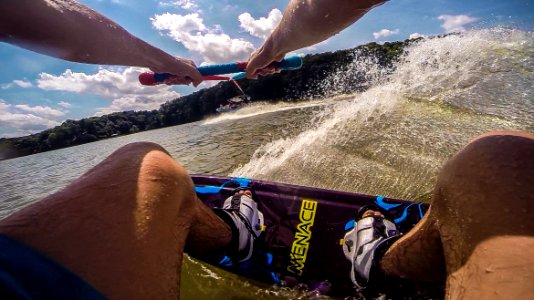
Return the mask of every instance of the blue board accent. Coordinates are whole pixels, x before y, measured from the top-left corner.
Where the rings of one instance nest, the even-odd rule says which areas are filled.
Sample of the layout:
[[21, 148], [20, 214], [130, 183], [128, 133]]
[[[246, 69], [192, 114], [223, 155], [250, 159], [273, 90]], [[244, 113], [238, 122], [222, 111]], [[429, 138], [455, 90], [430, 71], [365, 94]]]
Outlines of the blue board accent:
[[393, 208], [400, 206], [402, 204], [393, 204], [385, 203], [384, 201], [384, 197], [382, 196], [377, 196], [375, 202], [377, 205], [383, 208], [387, 211]]
[[419, 214], [421, 219], [424, 217], [424, 214], [422, 210], [422, 203], [418, 203]]
[[273, 260], [273, 255], [270, 253], [265, 254], [267, 255], [267, 265], [270, 266], [272, 264]]
[[345, 226], [345, 231], [348, 231], [355, 227], [356, 223], [354, 219], [353, 219], [349, 221], [348, 221]]
[[406, 219], [409, 207], [415, 204], [416, 203], [412, 203], [410, 204], [404, 208], [402, 215], [398, 218], [393, 221], [397, 224], [405, 220]]
[[271, 272], [271, 276], [273, 280], [274, 283], [276, 284], [280, 284], [280, 279], [278, 277], [275, 273], [276, 272]]
[[224, 256], [219, 263], [219, 265], [221, 265], [227, 267], [231, 267], [233, 264], [231, 260], [228, 256]]
[[224, 182], [220, 187], [212, 186], [195, 186], [195, 190], [197, 193], [204, 194], [216, 194], [220, 192], [224, 187], [226, 185], [231, 183], [235, 183], [239, 184], [239, 187], [247, 187], [252, 179], [246, 178], [234, 178], [234, 179]]

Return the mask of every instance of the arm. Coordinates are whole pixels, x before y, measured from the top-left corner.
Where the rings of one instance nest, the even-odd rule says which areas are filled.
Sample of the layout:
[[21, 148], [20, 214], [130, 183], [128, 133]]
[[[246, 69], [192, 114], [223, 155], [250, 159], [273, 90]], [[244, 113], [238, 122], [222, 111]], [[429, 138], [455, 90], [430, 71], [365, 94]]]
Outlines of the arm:
[[10, 43], [37, 52], [75, 62], [97, 64], [149, 67], [155, 72], [176, 74], [181, 77], [180, 83], [187, 84], [193, 82], [196, 86], [203, 80], [192, 61], [176, 58], [160, 49], [149, 44], [132, 35], [119, 25], [95, 11], [83, 5], [72, 0], [2, 0], [0, 4], [0, 41]]
[[261, 70], [272, 62], [281, 60], [287, 52], [315, 44], [325, 40], [341, 31], [359, 19], [366, 13], [373, 8], [385, 2], [387, 0], [291, 0], [283, 15], [282, 20], [260, 48], [251, 56], [247, 70], [247, 77], [253, 78], [273, 70]]

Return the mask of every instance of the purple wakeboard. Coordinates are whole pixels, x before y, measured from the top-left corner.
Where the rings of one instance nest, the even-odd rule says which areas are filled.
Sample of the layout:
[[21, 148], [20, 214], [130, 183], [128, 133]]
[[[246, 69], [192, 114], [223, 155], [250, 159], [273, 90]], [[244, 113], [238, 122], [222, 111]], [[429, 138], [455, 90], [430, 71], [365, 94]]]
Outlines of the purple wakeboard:
[[255, 192], [259, 210], [264, 214], [265, 228], [254, 247], [255, 256], [251, 261], [244, 264], [234, 264], [227, 256], [215, 263], [213, 259], [204, 261], [250, 278], [270, 283], [293, 286], [298, 285], [323, 294], [336, 295], [349, 295], [354, 292], [349, 275], [351, 264], [344, 256], [341, 243], [345, 234], [362, 206], [373, 204], [381, 207], [388, 212], [402, 233], [409, 231], [423, 216], [430, 206], [425, 203], [416, 203], [403, 200], [301, 186], [243, 178], [237, 178], [200, 175], [192, 175], [198, 197], [209, 207], [221, 207], [224, 200], [232, 195], [233, 190], [238, 187], [249, 187]]

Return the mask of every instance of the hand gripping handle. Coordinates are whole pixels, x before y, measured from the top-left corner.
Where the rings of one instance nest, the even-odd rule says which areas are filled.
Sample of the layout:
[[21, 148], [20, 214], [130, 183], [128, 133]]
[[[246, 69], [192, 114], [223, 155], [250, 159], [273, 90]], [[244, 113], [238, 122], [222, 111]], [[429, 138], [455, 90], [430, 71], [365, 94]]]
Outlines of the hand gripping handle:
[[[200, 73], [204, 76], [218, 75], [242, 72], [246, 69], [248, 62], [236, 62], [234, 63], [222, 64], [202, 66], [197, 68]], [[139, 80], [142, 85], [156, 85], [164, 83], [164, 81], [172, 77], [174, 75], [167, 73], [160, 73], [144, 72], [139, 75]], [[302, 65], [302, 58], [298, 56], [293, 56], [286, 58], [280, 62], [275, 62], [270, 65], [285, 70], [292, 70], [299, 69]]]

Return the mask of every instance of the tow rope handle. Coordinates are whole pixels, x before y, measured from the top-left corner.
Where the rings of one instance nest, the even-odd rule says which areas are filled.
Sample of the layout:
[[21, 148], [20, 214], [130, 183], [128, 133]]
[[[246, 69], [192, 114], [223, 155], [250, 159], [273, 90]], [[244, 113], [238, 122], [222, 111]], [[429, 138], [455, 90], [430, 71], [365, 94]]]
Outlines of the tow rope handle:
[[[248, 62], [237, 62], [233, 63], [202, 66], [201, 66], [196, 69], [203, 75], [205, 80], [227, 80], [231, 77], [221, 76], [217, 76], [219, 75], [237, 73], [242, 72], [246, 69]], [[168, 79], [172, 78], [174, 75], [167, 73], [160, 73], [144, 72], [139, 75], [139, 81], [142, 85], [146, 85], [150, 86], [162, 84]], [[301, 68], [303, 62], [301, 56], [291, 56], [279, 62], [272, 63], [271, 66], [285, 70], [295, 70]], [[239, 74], [233, 77], [234, 79], [243, 78], [245, 74]]]

